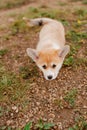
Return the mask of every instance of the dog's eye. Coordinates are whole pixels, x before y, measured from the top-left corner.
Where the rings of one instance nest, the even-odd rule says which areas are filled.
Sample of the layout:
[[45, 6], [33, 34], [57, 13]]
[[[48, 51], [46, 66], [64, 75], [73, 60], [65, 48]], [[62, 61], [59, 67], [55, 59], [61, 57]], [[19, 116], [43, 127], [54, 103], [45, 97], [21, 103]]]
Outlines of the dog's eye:
[[41, 66], [45, 69], [48, 67], [45, 65]]
[[57, 66], [54, 64], [53, 63], [52, 68], [55, 68]]

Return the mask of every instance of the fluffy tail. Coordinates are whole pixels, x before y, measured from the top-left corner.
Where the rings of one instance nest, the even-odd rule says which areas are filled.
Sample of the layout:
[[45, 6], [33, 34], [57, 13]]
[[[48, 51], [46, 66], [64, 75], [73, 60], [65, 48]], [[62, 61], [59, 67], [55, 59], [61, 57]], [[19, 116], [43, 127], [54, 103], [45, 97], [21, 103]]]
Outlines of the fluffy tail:
[[29, 26], [41, 26], [45, 24], [47, 24], [54, 21], [55, 20], [53, 20], [49, 18], [40, 18], [30, 19], [23, 17], [23, 20], [25, 20]]

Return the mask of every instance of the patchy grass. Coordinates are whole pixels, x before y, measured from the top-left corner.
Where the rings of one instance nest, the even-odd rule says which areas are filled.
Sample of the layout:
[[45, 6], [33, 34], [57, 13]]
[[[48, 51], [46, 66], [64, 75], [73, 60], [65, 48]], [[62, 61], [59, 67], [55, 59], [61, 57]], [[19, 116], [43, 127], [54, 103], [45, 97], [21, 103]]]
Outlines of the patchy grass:
[[[0, 127], [1, 130], [12, 130], [11, 127], [6, 128], [8, 127], [7, 126], [4, 126]], [[19, 130], [21, 129], [16, 129]]]
[[63, 109], [64, 106], [63, 101], [62, 99], [55, 99], [54, 102], [54, 104], [58, 106], [58, 108]]
[[24, 5], [32, 1], [33, 0], [0, 0], [0, 9], [8, 9], [21, 6], [22, 5]]
[[39, 13], [40, 12], [38, 8], [33, 7], [29, 7], [29, 11], [35, 13]]
[[38, 75], [37, 67], [35, 65], [34, 68], [29, 69], [31, 68], [27, 66], [23, 66], [25, 67], [20, 67], [19, 70], [20, 76], [24, 79], [28, 79], [33, 77], [33, 75], [37, 77]]
[[83, 9], [76, 9], [74, 13], [75, 14], [79, 16], [85, 16], [87, 14], [87, 10]]
[[49, 130], [55, 125], [52, 123], [44, 123], [41, 118], [36, 125], [35, 125], [37, 129], [42, 130]]
[[80, 0], [71, 0], [69, 1], [75, 2], [82, 1]]
[[29, 7], [27, 11], [25, 12], [27, 13], [23, 13], [23, 17], [24, 16], [31, 18], [45, 17], [50, 17], [48, 18], [56, 19], [61, 20], [59, 19], [64, 19], [67, 14], [68, 16], [68, 13], [66, 12], [55, 9], [54, 11], [54, 9], [46, 8], [46, 9], [41, 6], [37, 8], [35, 7]]
[[8, 33], [9, 34], [4, 34], [2, 37], [3, 40], [6, 41], [10, 39], [10, 34]]
[[87, 0], [83, 0], [82, 2], [83, 4], [87, 4]]
[[64, 66], [72, 66], [74, 63], [74, 57], [73, 56], [69, 56], [69, 57], [65, 59], [64, 64]]
[[70, 52], [66, 58], [64, 62], [64, 66], [75, 66], [73, 67], [81, 65], [86, 65], [87, 63], [86, 58], [82, 57], [84, 58], [81, 58], [77, 56], [78, 52], [81, 48], [83, 44], [81, 43], [84, 43], [86, 41], [87, 37], [86, 32], [81, 32], [80, 30], [80, 32], [73, 30], [71, 30], [67, 32], [66, 37], [67, 41], [71, 43], [69, 43], [70, 45]]
[[22, 82], [19, 76], [14, 74], [15, 73], [9, 72], [4, 68], [2, 67], [0, 70], [0, 101], [8, 101], [8, 97], [9, 99], [9, 101], [16, 101], [17, 99], [21, 100], [25, 97], [23, 96], [26, 90], [29, 89], [30, 86], [28, 81], [25, 82], [25, 81]]
[[78, 19], [83, 20], [83, 19], [87, 19], [87, 10], [85, 9], [77, 9], [72, 13], [76, 16], [77, 16]]
[[80, 32], [73, 30], [71, 30], [67, 32], [66, 36], [67, 40], [69, 40], [74, 43], [79, 43], [83, 40], [86, 40], [87, 39], [87, 35], [86, 32]]
[[76, 44], [71, 44], [71, 48], [69, 53], [64, 62], [64, 66], [75, 66], [73, 67], [77, 66], [77, 62], [80, 60], [78, 60], [79, 58], [75, 56], [77, 55], [79, 48], [80, 50], [81, 45], [80, 44], [74, 45]]
[[58, 5], [62, 6], [66, 6], [68, 4], [65, 2], [60, 2], [62, 1], [58, 2]]
[[[46, 123], [42, 121], [44, 120], [40, 119], [39, 119], [38, 123], [34, 124], [32, 123], [34, 122], [30, 122], [25, 125], [24, 128], [16, 128], [16, 130], [34, 130], [32, 129], [39, 130], [51, 130], [51, 128], [52, 128], [56, 125], [52, 123], [47, 123], [49, 122]], [[12, 128], [11, 127], [3, 126], [2, 125], [1, 130], [6, 130], [4, 129], [8, 130], [12, 130]]]
[[67, 66], [74, 65], [75, 64], [75, 60], [79, 59], [76, 57], [76, 53], [77, 55], [79, 48], [80, 50], [81, 45], [72, 45], [71, 43], [71, 48], [69, 53], [67, 57], [64, 62], [64, 65]]
[[11, 33], [12, 35], [16, 35], [18, 33], [26, 32], [28, 29], [26, 24], [23, 20], [19, 19], [17, 20], [11, 24], [10, 29], [11, 27]]
[[4, 111], [2, 107], [0, 105], [0, 117], [3, 116], [3, 111]]
[[[29, 7], [28, 11], [26, 11], [26, 13], [14, 15], [11, 14], [11, 17], [15, 17], [15, 18], [14, 22], [11, 23], [9, 27], [11, 31], [11, 35], [15, 35], [19, 33], [23, 33], [27, 32], [28, 33], [30, 29], [22, 18], [25, 16], [26, 17], [32, 18], [43, 17], [48, 17], [53, 19], [57, 19], [62, 22], [65, 26], [68, 26], [69, 24], [69, 22], [63, 18], [63, 15], [65, 18], [65, 12], [59, 11], [60, 10], [46, 9], [46, 10], [42, 8]], [[4, 36], [4, 39], [9, 39], [8, 35], [7, 34], [5, 38]], [[62, 18], [61, 16], [62, 15]]]
[[75, 89], [70, 90], [66, 95], [65, 94], [64, 100], [69, 103], [70, 107], [74, 107], [75, 106], [75, 102], [77, 94], [77, 90]]
[[69, 26], [70, 25], [68, 21], [64, 19], [60, 19], [59, 21], [63, 23], [62, 24], [65, 26]]
[[1, 49], [0, 52], [0, 56], [3, 56], [7, 54], [8, 50], [6, 49]]
[[24, 130], [31, 130], [32, 122], [29, 122], [29, 123], [25, 125]]
[[67, 108], [71, 107], [69, 108], [75, 108], [75, 104], [77, 95], [78, 94], [77, 89], [73, 89], [69, 90], [66, 94], [65, 92], [65, 96], [63, 98], [55, 99], [54, 102], [55, 105], [58, 106], [59, 109]]
[[[2, 130], [12, 130], [12, 128], [11, 127], [3, 126], [1, 127], [0, 128]], [[15, 130], [22, 130], [19, 128], [17, 129]]]
[[29, 10], [29, 12], [33, 14], [33, 18], [40, 17], [46, 17], [53, 18], [53, 20], [56, 16], [58, 12], [57, 10], [53, 11], [55, 10], [46, 9], [46, 10], [43, 8], [36, 8], [30, 7]]
[[86, 130], [87, 128], [87, 123], [84, 118], [80, 116], [81, 117], [76, 118], [75, 120], [75, 124], [71, 127], [67, 130]]

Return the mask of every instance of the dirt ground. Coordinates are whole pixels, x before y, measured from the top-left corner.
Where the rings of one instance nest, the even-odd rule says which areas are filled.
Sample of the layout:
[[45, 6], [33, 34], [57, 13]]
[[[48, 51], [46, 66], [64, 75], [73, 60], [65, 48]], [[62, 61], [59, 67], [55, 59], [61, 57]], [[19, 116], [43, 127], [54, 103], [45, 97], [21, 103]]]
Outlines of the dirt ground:
[[[7, 6], [0, 7], [0, 130], [20, 130], [24, 129], [24, 127], [28, 122], [32, 122], [31, 130], [37, 130], [36, 125], [41, 120], [46, 123], [53, 123], [55, 127], [53, 127], [48, 130], [87, 130], [87, 2], [84, 0], [54, 0], [28, 0], [27, 3], [15, 6], [13, 4], [11, 8]], [[56, 80], [50, 81], [46, 81], [43, 76], [42, 73], [33, 62], [26, 54], [26, 48], [30, 47], [35, 48], [38, 38], [40, 27], [29, 28], [26, 24], [22, 19], [25, 16], [30, 18], [41, 17], [49, 17], [61, 21], [64, 25], [66, 32], [66, 44], [69, 44], [71, 48], [70, 54], [67, 56], [63, 66]], [[44, 130], [42, 127], [42, 129], [38, 128], [40, 130]]]

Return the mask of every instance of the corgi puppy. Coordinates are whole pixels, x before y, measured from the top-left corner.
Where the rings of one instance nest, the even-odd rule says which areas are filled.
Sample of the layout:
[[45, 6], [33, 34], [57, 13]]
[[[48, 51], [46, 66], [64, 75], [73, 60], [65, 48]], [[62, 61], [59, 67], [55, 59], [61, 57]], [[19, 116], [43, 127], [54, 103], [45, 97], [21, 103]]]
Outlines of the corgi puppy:
[[24, 18], [27, 22], [29, 26], [42, 25], [44, 26], [42, 28], [39, 35], [39, 39], [36, 49], [27, 48], [27, 50], [26, 50], [29, 57], [31, 57], [33, 60], [41, 70], [43, 73], [46, 80], [52, 80], [56, 78], [58, 74], [60, 69], [62, 66], [65, 56], [69, 53], [70, 49], [69, 45], [65, 45], [65, 35], [64, 28], [62, 24], [56, 20], [55, 20], [48, 18], [42, 18], [30, 19], [30, 20], [26, 18]]

